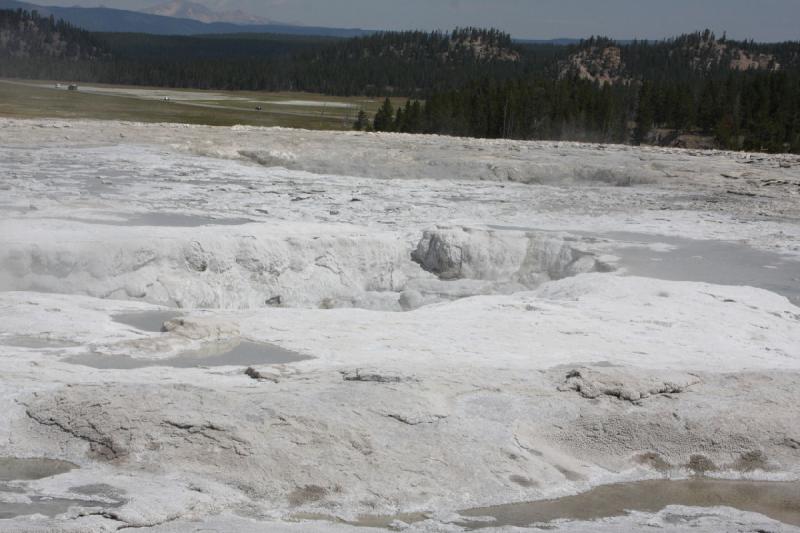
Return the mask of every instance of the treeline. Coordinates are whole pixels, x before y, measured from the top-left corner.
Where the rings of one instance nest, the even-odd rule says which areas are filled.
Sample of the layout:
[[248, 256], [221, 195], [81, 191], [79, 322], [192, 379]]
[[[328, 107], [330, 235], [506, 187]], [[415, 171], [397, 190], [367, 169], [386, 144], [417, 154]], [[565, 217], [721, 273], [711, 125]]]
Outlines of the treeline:
[[74, 61], [92, 59], [96, 57], [101, 47], [94, 35], [89, 32], [74, 27], [62, 20], [57, 20], [53, 17], [42, 17], [36, 11], [30, 12], [21, 10], [0, 10], [0, 56], [5, 59], [16, 58], [47, 57]]
[[764, 44], [718, 38], [708, 30], [657, 42], [637, 41], [622, 44], [598, 36], [571, 46], [514, 43], [504, 32], [474, 28], [457, 29], [452, 32], [386, 32], [352, 39], [256, 34], [181, 37], [115, 33], [98, 34], [80, 30], [62, 22], [23, 11], [0, 11], [0, 76], [184, 88], [277, 91], [307, 91], [335, 95], [410, 96], [410, 104], [396, 111], [388, 101], [374, 118], [361, 113], [356, 127], [363, 129], [498, 138], [567, 140], [626, 143], [665, 143], [685, 133], [715, 140], [718, 146], [732, 149], [797, 151], [800, 128], [800, 42]]
[[664, 128], [676, 131], [696, 131], [713, 137], [719, 146], [725, 149], [800, 153], [800, 75], [796, 72], [776, 72], [749, 71], [729, 74], [725, 80], [710, 78], [696, 84], [645, 81], [640, 87], [637, 100], [636, 123], [633, 140], [638, 143], [649, 142], [653, 128]]
[[797, 73], [748, 71], [730, 72], [725, 80], [719, 81], [712, 78], [696, 83], [646, 81], [640, 84], [601, 85], [578, 79], [521, 81], [499, 83], [489, 80], [472, 84], [465, 89], [434, 94], [426, 102], [410, 101], [405, 107], [395, 110], [387, 98], [371, 125], [360, 119], [355, 129], [370, 127], [375, 130], [491, 138], [627, 143], [638, 144], [656, 142], [655, 134], [691, 133], [713, 137], [719, 147], [724, 149], [800, 153], [800, 77]]
[[99, 34], [100, 40], [113, 56], [113, 60], [97, 67], [86, 81], [120, 84], [154, 85], [181, 88], [317, 92], [334, 95], [383, 95], [388, 94], [425, 96], [429, 91], [453, 89], [486, 75], [499, 79], [510, 79], [528, 71], [519, 59], [521, 52], [512, 47], [511, 37], [498, 31], [467, 28], [450, 33], [434, 32], [390, 32], [352, 39], [251, 35], [173, 37], [130, 34]]
[[29, 12], [22, 10], [1, 10], [0, 15], [0, 76], [42, 79], [84, 77], [91, 76], [97, 63], [110, 58], [95, 35], [52, 17], [42, 17], [36, 12]]
[[431, 92], [458, 88], [485, 75], [497, 79], [510, 79], [529, 73], [532, 64], [522, 59], [527, 49], [514, 46], [509, 35], [495, 30], [464, 28], [449, 33], [439, 32], [387, 32], [335, 42], [317, 51], [301, 54], [293, 59], [295, 68], [292, 74], [298, 88], [340, 95], [415, 95], [423, 97]]
[[[514, 46], [509, 35], [495, 30], [465, 28], [448, 32], [388, 32], [352, 39], [322, 37], [255, 34], [192, 36], [168, 36], [116, 33], [70, 33], [64, 36], [81, 49], [88, 37], [96, 53], [78, 57], [67, 66], [57, 57], [46, 54], [29, 54], [30, 62], [7, 63], [0, 68], [0, 75], [11, 77], [56, 78], [85, 82], [205, 89], [272, 91], [305, 91], [345, 96], [354, 95], [382, 96], [387, 94], [425, 96], [431, 92], [454, 89], [487, 75], [497, 79], [510, 79], [535, 72], [534, 63], [521, 58], [546, 58], [553, 47]], [[5, 12], [12, 17], [24, 16], [44, 26], [51, 22], [33, 13]], [[22, 36], [11, 23], [9, 41], [18, 42]]]
[[627, 80], [676, 81], [687, 81], [711, 77], [724, 79], [731, 70], [788, 70], [793, 71], [800, 70], [800, 42], [766, 43], [731, 40], [725, 35], [718, 37], [709, 29], [657, 41], [635, 40], [622, 44], [605, 37], [593, 37], [568, 47], [568, 56], [594, 50], [597, 54], [612, 47], [619, 51], [622, 75]]
[[[424, 102], [410, 101], [402, 108], [395, 110], [388, 98], [377, 113], [371, 126], [372, 130], [491, 138], [534, 139], [565, 139], [596, 142], [624, 142], [627, 134], [629, 105], [635, 100], [635, 89], [628, 86], [600, 86], [589, 81], [577, 79], [563, 80], [518, 80], [501, 83], [489, 79], [469, 85], [464, 89], [434, 94]], [[364, 126], [363, 122], [355, 127]]]

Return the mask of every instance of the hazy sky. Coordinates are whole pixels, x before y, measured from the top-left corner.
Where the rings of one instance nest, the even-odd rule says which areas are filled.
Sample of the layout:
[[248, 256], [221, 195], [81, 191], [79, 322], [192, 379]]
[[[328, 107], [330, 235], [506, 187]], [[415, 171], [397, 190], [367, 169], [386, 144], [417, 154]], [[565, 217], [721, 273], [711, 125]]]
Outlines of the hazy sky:
[[[719, 33], [726, 31], [731, 38], [765, 40], [800, 40], [800, 0], [195, 0], [214, 8], [237, 8], [276, 20], [313, 25], [378, 29], [445, 29], [469, 25], [501, 28], [520, 38], [582, 37], [597, 34], [618, 38], [658, 38], [709, 27]], [[168, 0], [29, 0], [32, 4], [104, 6], [133, 9], [163, 3]]]

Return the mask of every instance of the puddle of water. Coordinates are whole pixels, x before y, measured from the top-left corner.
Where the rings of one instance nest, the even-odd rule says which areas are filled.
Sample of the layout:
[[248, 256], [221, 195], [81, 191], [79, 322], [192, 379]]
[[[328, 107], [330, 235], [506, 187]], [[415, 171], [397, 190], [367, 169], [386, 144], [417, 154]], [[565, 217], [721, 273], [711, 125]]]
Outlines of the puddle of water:
[[759, 287], [785, 296], [796, 305], [800, 305], [800, 261], [796, 261], [778, 254], [754, 249], [744, 244], [709, 240], [696, 240], [674, 237], [622, 232], [614, 232], [601, 235], [612, 240], [648, 244], [665, 243], [675, 248], [669, 251], [659, 252], [641, 247], [622, 247], [614, 249], [613, 253], [621, 258], [620, 264], [632, 275], [677, 281], [693, 281], [727, 285]]
[[[49, 517], [53, 517], [67, 512], [72, 507], [112, 508], [121, 506], [123, 501], [116, 501], [109, 503], [100, 501], [63, 498], [55, 498], [38, 495], [25, 495], [25, 490], [18, 487], [7, 486], [4, 482], [15, 481], [29, 481], [42, 479], [66, 473], [79, 467], [76, 465], [65, 461], [43, 458], [30, 458], [0, 457], [0, 500], [3, 494], [15, 496], [5, 501], [0, 501], [0, 520], [39, 514]], [[117, 498], [120, 494], [110, 487], [98, 485], [96, 491], [94, 486], [82, 487], [85, 491], [76, 490], [77, 493], [92, 496], [113, 496]], [[23, 496], [25, 501], [13, 501]]]
[[[557, 520], [573, 520], [588, 521], [625, 515], [632, 511], [656, 513], [671, 505], [705, 508], [723, 506], [760, 514], [787, 524], [800, 526], [800, 483], [716, 480], [705, 478], [694, 478], [689, 480], [656, 480], [604, 485], [581, 494], [556, 499], [472, 509], [458, 512], [466, 519], [456, 524], [469, 530], [505, 527], [525, 527], [534, 524], [545, 524]], [[396, 520], [414, 524], [428, 518], [426, 512], [391, 516], [364, 516], [351, 523], [318, 514], [299, 514], [292, 517], [298, 520], [330, 520], [358, 527], [387, 528]], [[680, 522], [684, 517], [674, 516], [672, 520]]]
[[269, 365], [299, 362], [311, 358], [271, 344], [243, 341], [233, 346], [226, 344], [215, 344], [205, 349], [194, 351], [190, 351], [174, 357], [156, 360], [150, 359], [137, 359], [125, 356], [113, 355], [106, 355], [93, 353], [69, 358], [65, 362], [101, 369], [127, 370], [151, 367], [162, 367], [185, 368], [235, 366]]
[[31, 336], [11, 336], [9, 337], [0, 337], [0, 344], [7, 346], [34, 349], [61, 348], [69, 348], [79, 346], [80, 344], [64, 340], [55, 340], [47, 339]]
[[174, 311], [153, 311], [126, 313], [119, 314], [112, 317], [115, 322], [130, 326], [139, 330], [147, 332], [164, 332], [163, 323], [181, 316]]
[[219, 219], [210, 217], [195, 215], [188, 215], [169, 213], [148, 213], [129, 218], [127, 222], [123, 225], [138, 226], [161, 226], [184, 227], [196, 227], [208, 225], [241, 225], [253, 222], [252, 220], [244, 218], [233, 218]]
[[355, 521], [347, 521], [340, 519], [334, 518], [328, 515], [317, 513], [297, 513], [291, 516], [291, 520], [296, 521], [331, 521], [338, 524], [344, 524], [361, 528], [370, 528], [385, 529], [390, 528], [393, 522], [398, 521], [410, 524], [421, 522], [429, 518], [429, 515], [425, 513], [408, 513], [391, 516], [383, 516], [369, 515], [363, 516]]
[[102, 483], [95, 484], [86, 485], [69, 488], [70, 492], [86, 496], [99, 496], [108, 499], [117, 500], [121, 499], [125, 492], [110, 485]]
[[505, 231], [533, 232], [542, 232], [547, 230], [542, 230], [538, 228], [534, 228], [521, 226], [505, 225], [490, 225], [485, 226], [492, 230]]
[[102, 502], [98, 501], [57, 498], [53, 498], [42, 496], [29, 496], [30, 502], [0, 502], [0, 520], [40, 514], [51, 518], [67, 512], [72, 507], [113, 508], [121, 506], [121, 502], [111, 503]]
[[244, 218], [215, 218], [197, 215], [188, 215], [173, 213], [155, 213], [133, 215], [124, 220], [79, 219], [75, 218], [67, 219], [88, 224], [119, 226], [145, 226], [168, 227], [198, 227], [210, 225], [242, 225], [254, 222], [253, 220]]
[[13, 481], [36, 480], [54, 476], [66, 473], [78, 467], [77, 465], [65, 461], [43, 458], [28, 458], [0, 457], [0, 481]]
[[[758, 287], [785, 296], [796, 305], [800, 306], [800, 262], [777, 253], [762, 251], [741, 243], [711, 240], [697, 240], [678, 237], [627, 232], [611, 232], [599, 234], [587, 232], [573, 232], [583, 237], [594, 239], [602, 238], [620, 242], [619, 246], [612, 246], [611, 253], [620, 257], [619, 266], [624, 267], [630, 275], [674, 281], [702, 282], [723, 285]], [[540, 229], [518, 226], [488, 225], [490, 229], [505, 231], [536, 232]], [[672, 249], [661, 251], [655, 251], [645, 246], [626, 246], [625, 244], [653, 245], [659, 243], [668, 244]]]
[[761, 514], [784, 523], [800, 526], [800, 483], [713, 480], [704, 478], [687, 480], [654, 480], [601, 486], [582, 494], [552, 500], [506, 505], [466, 511], [459, 513], [466, 517], [491, 517], [496, 520], [489, 522], [468, 522], [461, 525], [470, 529], [509, 526], [523, 527], [535, 523], [544, 523], [560, 519], [585, 521], [624, 515], [631, 511], [655, 513], [671, 505], [698, 507], [724, 506]]

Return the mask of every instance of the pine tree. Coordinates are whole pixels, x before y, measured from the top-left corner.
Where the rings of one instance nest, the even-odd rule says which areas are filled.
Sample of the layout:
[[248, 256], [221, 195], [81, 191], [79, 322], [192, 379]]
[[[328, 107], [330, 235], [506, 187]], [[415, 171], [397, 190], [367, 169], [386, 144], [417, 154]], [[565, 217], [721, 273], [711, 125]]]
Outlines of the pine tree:
[[393, 106], [390, 99], [387, 97], [382, 105], [377, 112], [374, 119], [373, 127], [375, 131], [393, 131], [394, 127], [394, 117], [395, 115]]
[[646, 82], [642, 84], [640, 92], [637, 112], [636, 117], [636, 128], [634, 132], [634, 143], [639, 144], [643, 143], [654, 125], [655, 117], [655, 112], [653, 98], [653, 89], [651, 83]]
[[366, 113], [363, 109], [359, 111], [357, 119], [354, 124], [354, 129], [357, 131], [362, 131], [366, 130], [369, 125], [369, 121]]

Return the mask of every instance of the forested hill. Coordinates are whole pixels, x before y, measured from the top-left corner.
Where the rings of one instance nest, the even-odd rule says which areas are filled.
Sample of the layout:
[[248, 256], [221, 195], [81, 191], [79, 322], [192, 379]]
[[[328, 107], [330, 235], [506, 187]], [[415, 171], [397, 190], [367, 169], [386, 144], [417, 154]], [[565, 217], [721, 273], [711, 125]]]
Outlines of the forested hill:
[[707, 30], [660, 41], [633, 41], [624, 45], [603, 37], [587, 39], [570, 48], [567, 58], [559, 63], [559, 73], [561, 77], [575, 76], [581, 79], [603, 83], [629, 82], [635, 80], [668, 81], [683, 81], [700, 77], [723, 77], [732, 71], [797, 71], [800, 67], [800, 42], [793, 42], [768, 44], [730, 40], [725, 37], [717, 38], [713, 32]]
[[380, 94], [424, 95], [433, 90], [457, 88], [472, 80], [488, 77], [506, 79], [525, 74], [528, 64], [523, 58], [523, 49], [514, 45], [509, 35], [495, 30], [464, 28], [449, 33], [437, 32], [384, 32], [368, 36], [334, 42], [311, 53], [300, 54], [295, 58], [298, 86], [314, 88], [323, 92], [342, 94]]
[[[0, 66], [3, 76], [56, 77], [67, 71], [59, 60], [70, 58], [76, 81], [240, 90], [298, 90], [338, 95], [405, 96], [424, 98], [436, 92], [460, 89], [488, 78], [494, 81], [578, 79], [603, 84], [628, 84], [647, 80], [660, 83], [693, 82], [710, 77], [722, 79], [727, 73], [757, 71], [778, 72], [797, 71], [800, 66], [800, 43], [763, 44], [732, 41], [706, 31], [657, 42], [635, 41], [622, 44], [603, 38], [592, 38], [573, 45], [519, 43], [503, 32], [469, 27], [448, 32], [386, 32], [348, 39], [268, 34], [246, 34], [191, 36], [170, 36], [122, 33], [91, 33], [78, 30], [62, 22], [17, 10], [2, 12], [5, 28], [4, 51], [36, 59], [34, 69], [19, 62]], [[47, 63], [53, 71], [47, 76]]]
[[456, 89], [481, 78], [509, 79], [532, 74], [543, 66], [555, 67], [555, 55], [561, 48], [550, 45], [520, 46], [513, 44], [509, 35], [493, 30], [467, 28], [447, 32], [389, 32], [349, 39], [256, 34], [217, 35], [195, 37], [108, 33], [95, 34], [114, 57], [106, 65], [96, 68], [93, 75], [84, 81], [181, 87], [283, 91], [294, 90], [341, 95], [411, 95], [423, 97], [432, 91]]
[[388, 32], [350, 39], [259, 34], [184, 36], [85, 32], [58, 21], [22, 11], [0, 12], [0, 76], [188, 88], [316, 92], [334, 95], [409, 96], [413, 101], [403, 110], [383, 109], [378, 117], [360, 117], [357, 127], [394, 131], [528, 139], [555, 139], [800, 152], [800, 42], [765, 44], [730, 40], [705, 31], [657, 42], [647, 41], [617, 42], [599, 37], [564, 46], [547, 43], [518, 43], [500, 31], [468, 28], [448, 32]]
[[388, 32], [342, 41], [324, 51], [323, 58], [329, 60], [346, 61], [376, 59], [401, 59], [408, 63], [419, 61], [435, 61], [441, 64], [500, 61], [520, 61], [521, 54], [515, 47], [509, 35], [494, 29], [462, 28], [449, 33], [438, 31], [429, 33], [420, 31]]
[[91, 65], [100, 62], [108, 62], [111, 58], [97, 37], [91, 33], [74, 27], [69, 24], [51, 17], [41, 17], [36, 12], [32, 13], [20, 10], [14, 11], [0, 11], [0, 77], [47, 78], [45, 79], [83, 77], [91, 75]]
[[36, 12], [16, 11], [0, 11], [0, 56], [7, 58], [32, 59], [39, 58], [51, 58], [57, 60], [75, 61], [96, 59], [103, 55], [102, 48], [96, 37], [89, 32], [74, 27], [63, 21], [39, 16]]

